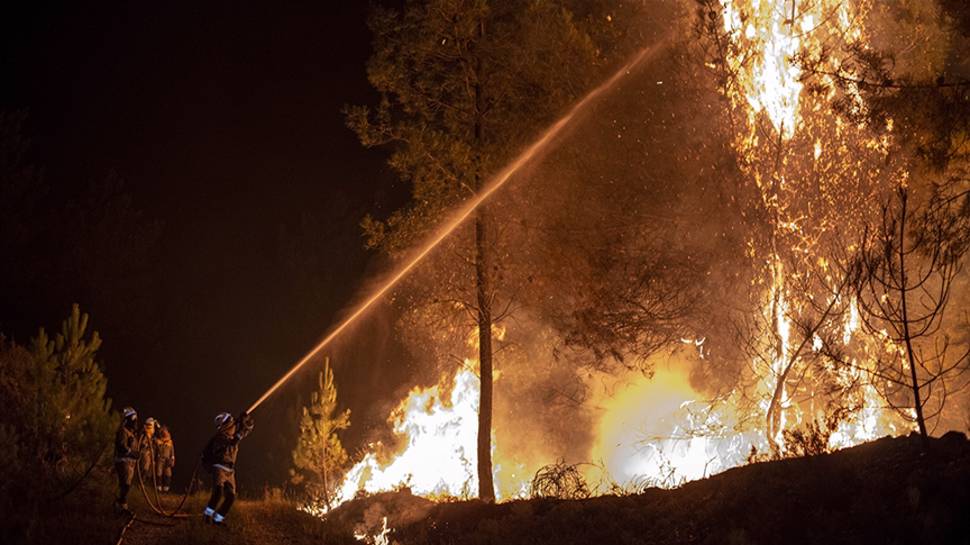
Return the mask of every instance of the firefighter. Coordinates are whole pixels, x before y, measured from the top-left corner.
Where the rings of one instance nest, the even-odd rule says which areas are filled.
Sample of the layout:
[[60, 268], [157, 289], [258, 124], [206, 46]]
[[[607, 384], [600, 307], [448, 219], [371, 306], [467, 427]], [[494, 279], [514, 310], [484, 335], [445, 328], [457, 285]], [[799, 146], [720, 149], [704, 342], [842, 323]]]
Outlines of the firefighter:
[[140, 450], [140, 470], [143, 479], [150, 479], [153, 474], [155, 465], [153, 443], [153, 439], [157, 422], [154, 418], [150, 417], [144, 421], [142, 430], [139, 436]]
[[170, 488], [172, 476], [172, 472], [175, 464], [175, 451], [170, 432], [166, 426], [161, 426], [154, 440], [155, 456], [156, 484], [158, 491], [168, 492]]
[[116, 510], [123, 512], [130, 513], [127, 503], [127, 496], [129, 492], [139, 457], [139, 443], [137, 435], [137, 413], [132, 407], [125, 407], [122, 411], [122, 421], [116, 433], [115, 444], [115, 456], [114, 461], [119, 487], [119, 493], [115, 503]]
[[[207, 444], [203, 453], [203, 464], [211, 476], [213, 485], [210, 499], [203, 513], [204, 522], [222, 526], [235, 498], [236, 491], [235, 464], [239, 442], [253, 430], [253, 421], [247, 413], [243, 411], [236, 420], [227, 411], [215, 416], [217, 432]], [[219, 506], [220, 498], [223, 502]]]

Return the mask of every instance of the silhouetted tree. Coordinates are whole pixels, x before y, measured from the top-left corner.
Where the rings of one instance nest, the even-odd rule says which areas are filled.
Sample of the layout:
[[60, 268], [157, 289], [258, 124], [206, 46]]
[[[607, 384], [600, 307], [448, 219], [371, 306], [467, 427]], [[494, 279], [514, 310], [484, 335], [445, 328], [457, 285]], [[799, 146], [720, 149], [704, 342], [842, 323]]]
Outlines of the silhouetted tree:
[[[893, 179], [893, 192], [883, 198], [882, 217], [868, 223], [858, 287], [861, 315], [869, 331], [887, 347], [865, 356], [879, 361], [871, 379], [892, 407], [916, 424], [924, 439], [928, 436], [927, 421], [941, 414], [948, 397], [964, 386], [959, 376], [966, 367], [966, 353], [960, 354], [967, 340], [954, 336], [952, 311], [946, 312], [970, 241], [970, 211], [968, 167], [970, 163], [970, 78], [965, 65], [969, 31], [966, 3], [944, 1], [939, 3], [904, 2], [887, 4], [858, 24], [868, 25], [867, 32], [876, 33], [881, 47], [871, 47], [860, 41], [840, 48], [830, 45], [817, 54], [798, 57], [809, 89], [816, 93], [838, 92], [833, 109], [853, 123], [866, 125], [873, 134], [891, 144], [890, 159], [902, 166]], [[910, 45], [905, 52], [893, 47], [893, 29], [911, 28]], [[851, 359], [836, 357], [844, 366]]]
[[[913, 211], [908, 188], [903, 186], [898, 189], [895, 200], [884, 207], [882, 222], [868, 240], [858, 292], [861, 318], [870, 332], [887, 343], [884, 351], [880, 352], [875, 383], [881, 386], [885, 399], [902, 414], [916, 423], [925, 445], [929, 434], [926, 422], [941, 414], [949, 394], [967, 385], [960, 377], [970, 366], [970, 347], [953, 346], [944, 325], [954, 280], [960, 269], [963, 246], [953, 242], [966, 235], [967, 221], [954, 223], [954, 206], [966, 206], [960, 201], [933, 201], [921, 210]], [[909, 402], [900, 394], [909, 391]]]

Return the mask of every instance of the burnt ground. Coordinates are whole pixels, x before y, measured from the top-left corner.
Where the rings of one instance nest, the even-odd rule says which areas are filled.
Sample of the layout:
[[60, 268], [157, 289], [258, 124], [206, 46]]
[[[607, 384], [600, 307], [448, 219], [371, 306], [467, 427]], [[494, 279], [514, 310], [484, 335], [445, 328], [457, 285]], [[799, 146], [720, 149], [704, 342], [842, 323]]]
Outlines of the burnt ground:
[[[755, 464], [739, 468], [671, 490], [650, 489], [635, 495], [602, 497], [583, 500], [531, 499], [494, 505], [471, 501], [434, 504], [403, 491], [376, 495], [344, 504], [323, 521], [297, 511], [294, 504], [280, 500], [242, 500], [233, 508], [228, 531], [203, 525], [198, 515], [206, 499], [204, 492], [189, 498], [185, 510], [191, 517], [174, 520], [154, 516], [135, 492], [131, 501], [140, 518], [127, 530], [123, 543], [134, 545], [241, 545], [316, 545], [359, 544], [352, 534], [369, 526], [371, 535], [387, 516], [391, 543], [444, 545], [517, 544], [760, 544], [843, 543], [850, 544], [970, 543], [970, 442], [961, 434], [952, 433], [931, 441], [929, 451], [922, 454], [918, 437], [886, 438], [831, 454]], [[37, 519], [29, 538], [12, 527], [10, 513], [1, 513], [3, 543], [115, 543], [127, 519], [111, 513], [111, 486], [92, 484], [49, 509]], [[171, 506], [179, 499], [174, 494], [163, 499]]]
[[739, 468], [671, 490], [650, 489], [639, 495], [602, 497], [583, 500], [544, 499], [515, 501], [494, 506], [472, 501], [429, 506], [423, 519], [415, 516], [414, 502], [379, 497], [349, 503], [334, 512], [332, 525], [344, 526], [354, 520], [369, 519], [371, 523], [388, 515], [388, 525], [396, 529], [389, 537], [403, 544], [644, 544], [749, 544], [851, 543], [855, 544], [970, 543], [970, 442], [961, 434], [952, 433], [931, 441], [929, 452], [922, 454], [918, 437], [886, 438], [834, 453], [805, 458], [766, 462]]

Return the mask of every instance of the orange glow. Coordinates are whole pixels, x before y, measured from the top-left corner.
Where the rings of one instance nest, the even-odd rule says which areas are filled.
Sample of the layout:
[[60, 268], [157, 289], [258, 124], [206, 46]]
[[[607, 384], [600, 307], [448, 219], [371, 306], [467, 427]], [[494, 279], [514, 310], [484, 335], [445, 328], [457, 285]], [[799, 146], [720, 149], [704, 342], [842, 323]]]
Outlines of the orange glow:
[[[736, 119], [741, 119], [734, 142], [741, 171], [756, 190], [771, 232], [769, 244], [748, 243], [748, 255], [762, 274], [754, 283], [764, 324], [756, 335], [761, 358], [751, 358], [735, 391], [714, 402], [690, 384], [690, 369], [704, 360], [704, 339], [683, 341], [699, 351], [699, 362], [685, 347], [666, 358], [654, 358], [652, 378], [637, 372], [584, 374], [578, 377], [593, 394], [582, 407], [593, 415], [592, 441], [587, 459], [565, 462], [589, 462], [582, 470], [594, 493], [607, 493], [613, 483], [630, 490], [646, 486], [671, 487], [745, 464], [752, 449], [782, 457], [794, 451], [786, 443], [794, 430], [826, 421], [832, 407], [824, 392], [838, 390], [850, 412], [829, 431], [828, 448], [843, 448], [908, 429], [893, 411], [886, 409], [872, 382], [869, 358], [873, 351], [899, 349], [861, 334], [858, 303], [842, 290], [837, 257], [824, 244], [855, 231], [892, 172], [885, 164], [889, 146], [885, 136], [875, 137], [830, 109], [833, 93], [806, 93], [798, 56], [819, 57], [822, 44], [833, 36], [849, 41], [864, 40], [863, 20], [869, 0], [818, 0], [810, 1], [722, 0], [724, 29], [737, 45], [726, 60], [737, 80], [725, 90]], [[477, 490], [476, 461], [478, 393], [477, 361], [466, 358], [463, 365], [431, 387], [413, 389], [388, 418], [400, 446], [375, 445], [342, 481], [337, 504], [353, 498], [360, 490], [373, 493], [408, 485], [415, 494], [431, 497], [469, 497]], [[499, 500], [525, 496], [538, 465], [528, 465], [546, 453], [538, 437], [529, 461], [506, 452], [493, 435], [494, 476]], [[500, 185], [562, 128], [558, 124], [496, 179]], [[826, 343], [841, 344], [848, 354], [848, 366], [808, 359], [826, 349]], [[813, 305], [836, 309], [822, 324], [807, 333], [798, 319], [811, 314]], [[848, 99], [855, 109], [865, 109], [860, 96], [850, 88]], [[628, 66], [590, 96], [595, 96], [624, 73]], [[817, 278], [817, 285], [804, 290], [805, 278]], [[559, 122], [566, 123], [588, 98]], [[850, 253], [858, 248], [842, 245]]]
[[[633, 489], [645, 486], [670, 487], [718, 473], [728, 468], [743, 464], [752, 444], [761, 445], [764, 441], [756, 433], [738, 433], [734, 431], [736, 423], [732, 412], [728, 409], [712, 412], [700, 393], [689, 385], [685, 362], [676, 361], [659, 366], [651, 379], [635, 371], [618, 380], [616, 395], [610, 395], [600, 389], [593, 402], [601, 412], [590, 459], [602, 462], [610, 478], [626, 489]], [[608, 376], [596, 377], [598, 382], [612, 382]], [[709, 430], [722, 429], [722, 434], [712, 435]], [[708, 434], [696, 433], [703, 427]], [[588, 478], [595, 482], [596, 476], [591, 474]]]

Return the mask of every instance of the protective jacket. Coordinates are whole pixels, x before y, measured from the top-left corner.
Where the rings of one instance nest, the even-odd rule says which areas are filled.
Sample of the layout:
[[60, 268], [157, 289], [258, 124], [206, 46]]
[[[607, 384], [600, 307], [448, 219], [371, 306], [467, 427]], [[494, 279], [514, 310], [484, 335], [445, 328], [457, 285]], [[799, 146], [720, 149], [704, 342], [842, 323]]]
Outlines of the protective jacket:
[[117, 429], [115, 441], [115, 461], [136, 461], [139, 457], [139, 441], [134, 431], [123, 425]]
[[170, 438], [159, 438], [155, 437], [155, 458], [159, 465], [170, 465], [175, 463], [175, 445]]
[[220, 431], [215, 436], [210, 439], [203, 452], [203, 463], [210, 469], [214, 467], [220, 469], [233, 470], [238, 452], [238, 443], [251, 432], [253, 427], [251, 422], [247, 418], [242, 421], [237, 423], [235, 434], [229, 435]]

